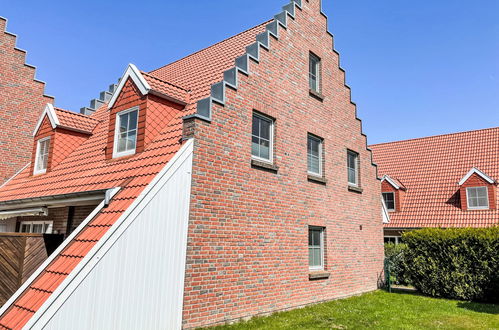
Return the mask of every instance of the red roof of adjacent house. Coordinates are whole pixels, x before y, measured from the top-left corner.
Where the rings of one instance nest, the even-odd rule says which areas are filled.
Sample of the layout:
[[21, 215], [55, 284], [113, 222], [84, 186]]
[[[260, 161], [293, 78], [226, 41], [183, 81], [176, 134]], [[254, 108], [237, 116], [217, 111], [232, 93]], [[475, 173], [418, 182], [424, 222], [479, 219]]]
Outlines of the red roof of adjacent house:
[[59, 126], [87, 133], [91, 133], [96, 126], [99, 121], [94, 118], [70, 111], [55, 107], [54, 107], [57, 117], [59, 121]]
[[[157, 90], [174, 98], [188, 102], [184, 112], [179, 112], [171, 121], [162, 123], [163, 129], [153, 141], [147, 145], [144, 151], [131, 157], [106, 162], [104, 150], [107, 143], [109, 124], [109, 113], [106, 105], [102, 106], [91, 118], [67, 112], [61, 109], [56, 110], [61, 125], [89, 131], [94, 124], [91, 136], [65, 159], [47, 173], [40, 176], [31, 176], [28, 167], [4, 186], [0, 188], [0, 202], [39, 197], [91, 191], [120, 187], [121, 189], [106, 208], [100, 211], [29, 286], [6, 312], [0, 316], [0, 327], [11, 329], [22, 328], [47, 299], [121, 215], [181, 147], [182, 117], [195, 109], [197, 100], [208, 96], [211, 84], [223, 79], [223, 72], [233, 66], [236, 57], [244, 54], [246, 46], [255, 41], [256, 35], [265, 29], [263, 24], [244, 32], [159, 69], [143, 75], [153, 90]], [[75, 122], [74, 118], [79, 118], [81, 122]]]
[[379, 176], [387, 175], [400, 181], [406, 189], [401, 212], [390, 213], [390, 222], [384, 227], [397, 228], [444, 227], [482, 227], [499, 224], [499, 210], [462, 211], [459, 200], [456, 195], [460, 189], [458, 183], [474, 166], [495, 180], [499, 180], [499, 127], [487, 129], [379, 144], [370, 146], [373, 152], [373, 158], [378, 167]]

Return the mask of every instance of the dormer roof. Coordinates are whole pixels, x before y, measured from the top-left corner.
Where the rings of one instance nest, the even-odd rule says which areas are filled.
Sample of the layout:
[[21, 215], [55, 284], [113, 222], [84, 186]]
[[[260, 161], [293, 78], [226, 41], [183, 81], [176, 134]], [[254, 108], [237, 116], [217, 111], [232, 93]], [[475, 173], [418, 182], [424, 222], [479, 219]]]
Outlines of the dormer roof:
[[461, 186], [474, 174], [478, 175], [480, 177], [486, 181], [491, 184], [495, 184], [495, 180], [494, 180], [490, 177], [475, 167], [474, 167], [459, 181], [459, 185]]
[[40, 128], [45, 117], [47, 117], [53, 129], [57, 128], [57, 127], [79, 132], [82, 133], [91, 134], [94, 128], [95, 128], [99, 121], [93, 118], [80, 114], [58, 108], [55, 108], [52, 104], [48, 103], [40, 116], [33, 132], [33, 136], [35, 136]]
[[405, 186], [398, 180], [387, 175], [384, 175], [381, 181], [386, 181], [396, 189], [399, 190], [406, 190]]

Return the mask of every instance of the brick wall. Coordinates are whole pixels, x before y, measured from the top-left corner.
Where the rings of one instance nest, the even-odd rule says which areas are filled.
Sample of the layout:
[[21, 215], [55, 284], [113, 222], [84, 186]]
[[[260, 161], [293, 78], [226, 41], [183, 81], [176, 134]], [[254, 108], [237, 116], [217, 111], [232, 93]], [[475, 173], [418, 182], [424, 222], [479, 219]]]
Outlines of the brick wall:
[[32, 148], [32, 132], [40, 114], [43, 110], [46, 103], [53, 103], [53, 98], [44, 95], [44, 83], [39, 81], [35, 80], [35, 68], [25, 63], [26, 52], [16, 48], [16, 36], [5, 31], [6, 27], [6, 20], [0, 17], [0, 127], [3, 127], [0, 131], [0, 184], [7, 180], [30, 161]]
[[[459, 191], [460, 195], [460, 199], [461, 205], [462, 210], [467, 211], [468, 209], [466, 189], [468, 187], [482, 187], [484, 186], [488, 188], [489, 202], [489, 210], [496, 210], [496, 186], [491, 184], [486, 181], [481, 177], [475, 173], [475, 174], [471, 175], [465, 183], [461, 186]], [[482, 212], [487, 210], [471, 210], [469, 211]]]
[[[332, 50], [332, 36], [326, 32], [326, 18], [320, 14], [319, 0], [304, 1], [303, 11], [297, 10], [296, 20], [289, 20], [288, 30], [280, 29], [280, 40], [271, 39], [270, 51], [261, 50], [260, 63], [250, 62], [250, 76], [239, 74], [240, 84], [237, 91], [228, 88], [226, 106], [214, 105], [212, 123], [196, 120], [188, 130], [194, 132], [195, 144], [183, 316], [185, 328], [217, 323], [352, 295], [376, 289], [382, 272], [383, 248], [380, 188], [370, 154], [366, 149], [366, 138], [361, 133], [361, 123], [356, 118], [356, 110], [350, 99], [350, 90], [345, 85], [345, 74], [339, 67], [339, 55]], [[251, 167], [251, 122], [254, 109], [275, 118], [275, 135], [274, 156], [277, 172]], [[308, 225], [324, 226], [326, 230], [326, 271], [330, 272], [329, 279], [309, 280], [308, 251]], [[307, 132], [324, 138], [325, 184], [307, 180]], [[309, 95], [308, 80], [308, 60], [310, 51], [322, 58], [322, 101]], [[347, 190], [347, 149], [360, 153], [361, 193]]]

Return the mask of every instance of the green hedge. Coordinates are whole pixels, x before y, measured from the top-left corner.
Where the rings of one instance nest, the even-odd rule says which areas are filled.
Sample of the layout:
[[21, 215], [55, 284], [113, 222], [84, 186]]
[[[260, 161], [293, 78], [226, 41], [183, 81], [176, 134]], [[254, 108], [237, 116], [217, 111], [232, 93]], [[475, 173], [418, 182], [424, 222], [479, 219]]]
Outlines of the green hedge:
[[410, 283], [407, 274], [405, 259], [405, 253], [407, 249], [407, 245], [402, 243], [398, 244], [392, 243], [385, 243], [384, 247], [385, 249], [385, 266], [390, 275], [390, 280], [392, 284], [408, 285]]
[[404, 243], [408, 245], [404, 255], [404, 261], [410, 283], [423, 293], [431, 296], [467, 300], [499, 302], [499, 227], [479, 229], [466, 228], [452, 229], [435, 229], [431, 228], [412, 231], [403, 234]]

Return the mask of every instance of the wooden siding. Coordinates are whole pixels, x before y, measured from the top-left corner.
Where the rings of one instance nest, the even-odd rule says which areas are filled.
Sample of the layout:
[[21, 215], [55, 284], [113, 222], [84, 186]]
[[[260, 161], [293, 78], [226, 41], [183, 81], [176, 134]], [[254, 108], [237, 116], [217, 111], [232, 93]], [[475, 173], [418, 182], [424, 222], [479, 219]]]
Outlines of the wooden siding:
[[45, 246], [43, 235], [41, 234], [5, 233], [0, 233], [0, 306], [4, 304], [21, 285], [36, 269], [48, 256]]

